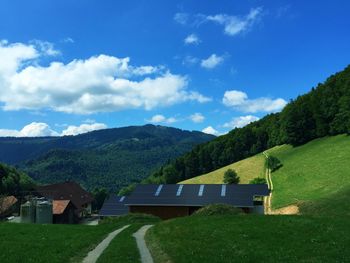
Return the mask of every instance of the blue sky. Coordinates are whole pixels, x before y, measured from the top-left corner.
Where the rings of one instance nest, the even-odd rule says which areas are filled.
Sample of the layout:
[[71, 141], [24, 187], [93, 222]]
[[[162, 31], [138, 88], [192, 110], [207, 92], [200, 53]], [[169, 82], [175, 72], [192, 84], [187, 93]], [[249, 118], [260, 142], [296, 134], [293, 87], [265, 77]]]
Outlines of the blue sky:
[[321, 1], [260, 1], [256, 0], [234, 1], [193, 1], [154, 1], [148, 0], [128, 1], [66, 0], [56, 1], [38, 0], [34, 1], [2, 0], [0, 7], [0, 136], [31, 136], [76, 134], [96, 129], [151, 123], [193, 130], [204, 130], [209, 133], [222, 134], [236, 127], [240, 127], [269, 113], [280, 111], [288, 101], [308, 91], [330, 75], [345, 68], [350, 62], [350, 2], [345, 0]]

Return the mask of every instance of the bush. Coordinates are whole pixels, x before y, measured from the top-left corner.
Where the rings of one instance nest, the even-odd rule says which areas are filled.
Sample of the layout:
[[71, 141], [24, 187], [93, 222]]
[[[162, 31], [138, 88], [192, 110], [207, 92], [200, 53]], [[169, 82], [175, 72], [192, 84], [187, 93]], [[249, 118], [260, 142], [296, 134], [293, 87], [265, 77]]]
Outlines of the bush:
[[267, 166], [271, 171], [272, 172], [276, 171], [277, 170], [283, 166], [281, 162], [278, 158], [273, 156], [269, 156], [267, 159]]
[[258, 177], [253, 179], [248, 183], [251, 184], [267, 184], [266, 180], [267, 179]]
[[210, 204], [196, 211], [193, 215], [196, 216], [206, 216], [225, 215], [236, 215], [243, 214], [243, 211], [239, 208], [234, 207], [230, 205], [224, 204]]
[[135, 189], [136, 188], [136, 184], [134, 183], [129, 185], [125, 187], [124, 187], [118, 192], [118, 196], [127, 196], [131, 194]]
[[235, 170], [231, 169], [228, 169], [224, 174], [224, 183], [227, 184], [238, 184], [240, 180], [240, 179]]

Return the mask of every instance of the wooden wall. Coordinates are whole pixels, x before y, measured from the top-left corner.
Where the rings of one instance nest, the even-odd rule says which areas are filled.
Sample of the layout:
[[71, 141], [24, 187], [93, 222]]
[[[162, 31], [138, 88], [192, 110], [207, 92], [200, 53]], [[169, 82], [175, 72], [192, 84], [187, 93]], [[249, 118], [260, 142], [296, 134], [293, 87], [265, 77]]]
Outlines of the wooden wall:
[[129, 212], [134, 213], [142, 213], [151, 214], [159, 217], [163, 219], [168, 219], [178, 217], [187, 216], [191, 213], [189, 207], [179, 206], [130, 206], [129, 208]]

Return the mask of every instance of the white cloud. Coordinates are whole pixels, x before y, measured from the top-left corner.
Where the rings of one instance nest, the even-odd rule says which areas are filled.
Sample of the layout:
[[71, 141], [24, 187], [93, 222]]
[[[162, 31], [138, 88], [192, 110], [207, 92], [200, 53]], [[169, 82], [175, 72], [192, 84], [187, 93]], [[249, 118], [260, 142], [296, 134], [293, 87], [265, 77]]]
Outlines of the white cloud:
[[255, 99], [248, 99], [248, 95], [244, 92], [235, 90], [226, 91], [222, 100], [223, 104], [229, 107], [232, 107], [243, 112], [249, 112], [253, 113], [260, 112], [276, 112], [280, 111], [284, 108], [287, 103], [288, 102], [281, 98], [273, 99], [264, 97]]
[[107, 127], [108, 126], [103, 123], [92, 123], [88, 124], [81, 124], [80, 126], [76, 126], [72, 125], [67, 127], [66, 129], [62, 131], [61, 136], [72, 135], [76, 135], [93, 131], [97, 130], [106, 129]]
[[2, 101], [4, 110], [13, 110], [28, 109], [32, 110], [49, 109], [60, 112], [80, 114], [89, 114], [99, 112], [108, 112], [129, 109], [144, 109], [149, 110], [158, 107], [169, 106], [187, 101], [195, 101], [202, 103], [212, 100], [203, 95], [187, 89], [188, 81], [185, 76], [172, 74], [161, 66], [129, 66], [130, 58], [120, 58], [104, 55], [94, 56], [84, 60], [76, 59], [66, 64], [53, 61], [49, 66], [40, 66], [35, 63], [37, 58], [52, 52], [50, 48], [46, 49], [34, 46], [34, 44], [27, 45], [20, 43], [11, 44], [3, 41], [0, 44], [0, 104]]
[[223, 127], [232, 129], [237, 128], [241, 128], [247, 125], [252, 122], [259, 120], [259, 118], [255, 116], [249, 115], [245, 116], [242, 116], [234, 118], [231, 121], [224, 124]]
[[55, 49], [53, 44], [49, 42], [45, 41], [37, 40], [33, 40], [29, 43], [32, 43], [36, 48], [39, 52], [40, 53], [49, 56], [56, 56], [61, 54], [61, 52], [60, 51]]
[[107, 125], [100, 123], [81, 124], [80, 126], [68, 125], [64, 124], [64, 125], [55, 124], [56, 127], [63, 127], [68, 126], [67, 128], [60, 133], [51, 129], [51, 128], [48, 124], [44, 123], [33, 122], [23, 127], [21, 130], [0, 129], [0, 137], [32, 137], [55, 136], [76, 135], [96, 130], [105, 129], [107, 128]]
[[195, 57], [191, 56], [187, 56], [183, 59], [182, 64], [184, 65], [191, 66], [197, 64], [199, 61], [199, 59]]
[[204, 121], [205, 119], [205, 117], [200, 113], [195, 113], [191, 115], [190, 114], [190, 119], [195, 123], [200, 123]]
[[207, 59], [203, 59], [201, 62], [201, 66], [204, 68], [208, 69], [212, 69], [224, 62], [224, 57], [222, 56], [218, 56], [215, 54], [210, 55]]
[[75, 43], [74, 39], [73, 39], [69, 37], [62, 39], [62, 41], [60, 42], [67, 43]]
[[20, 131], [16, 130], [12, 130], [0, 129], [0, 137], [34, 137], [53, 136], [59, 136], [59, 135], [56, 131], [52, 130], [48, 124], [44, 123], [41, 123], [33, 122], [23, 127]]
[[173, 117], [167, 118], [163, 115], [159, 114], [155, 115], [149, 120], [145, 120], [148, 122], [153, 123], [173, 123], [177, 121], [177, 119]]
[[184, 43], [188, 45], [193, 44], [197, 45], [201, 42], [197, 35], [193, 34], [188, 35], [184, 40]]
[[174, 21], [180, 24], [185, 25], [186, 25], [189, 19], [189, 14], [185, 13], [176, 13], [174, 16]]
[[204, 133], [213, 135], [218, 136], [219, 134], [220, 133], [211, 126], [209, 126], [205, 128], [201, 131]]
[[263, 9], [260, 7], [256, 8], [254, 8], [250, 10], [250, 11], [247, 15], [243, 17], [239, 16], [233, 16], [225, 14], [219, 14], [211, 16], [207, 16], [204, 18], [208, 21], [211, 21], [219, 24], [224, 26], [224, 33], [230, 36], [234, 36], [244, 32], [248, 30], [258, 21], [261, 16]]

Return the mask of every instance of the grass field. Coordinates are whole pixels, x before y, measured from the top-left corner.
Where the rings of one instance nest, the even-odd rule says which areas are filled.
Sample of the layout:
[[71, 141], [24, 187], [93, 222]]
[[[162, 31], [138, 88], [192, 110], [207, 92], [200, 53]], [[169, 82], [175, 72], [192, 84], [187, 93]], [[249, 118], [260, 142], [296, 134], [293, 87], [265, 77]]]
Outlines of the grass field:
[[302, 212], [309, 213], [316, 213], [320, 211], [330, 211], [335, 214], [339, 214], [350, 213], [350, 207], [346, 197], [350, 192], [350, 136], [340, 135], [315, 140], [304, 145], [294, 148], [287, 145], [269, 150], [268, 152], [281, 160], [283, 167], [271, 174], [274, 185], [272, 204], [274, 208], [282, 207], [290, 204], [297, 203], [300, 205]]
[[265, 158], [261, 153], [257, 155], [232, 164], [219, 169], [209, 173], [199, 176], [180, 182], [184, 184], [219, 184], [223, 183], [224, 172], [231, 168], [235, 170], [240, 178], [240, 183], [245, 184], [249, 183], [249, 181], [257, 177], [261, 177], [264, 178], [264, 172]]
[[75, 262], [79, 262], [87, 254], [89, 250], [93, 248], [110, 232], [117, 229], [117, 225], [92, 226], [72, 225], [45, 225], [27, 224], [5, 223], [0, 223], [0, 262]]
[[131, 224], [130, 228], [123, 231], [112, 241], [111, 246], [104, 252], [103, 256], [99, 262], [138, 262], [139, 255], [136, 249], [136, 243], [134, 239], [131, 235], [133, 230], [136, 232], [139, 227], [145, 224], [158, 222], [160, 220], [152, 216], [136, 215], [123, 216], [117, 219], [105, 220], [99, 226], [69, 225], [50, 225], [28, 224], [6, 223], [0, 223], [0, 263], [15, 262], [81, 262], [86, 255], [91, 250], [111, 232], [127, 224]]
[[139, 253], [135, 239], [132, 235], [140, 229], [143, 225], [148, 224], [154, 224], [160, 221], [160, 219], [153, 217], [144, 217], [137, 220], [133, 220], [131, 225], [114, 238], [108, 247], [103, 253], [100, 257], [97, 262], [100, 263], [118, 262], [127, 263], [134, 263], [141, 262]]
[[166, 262], [166, 259], [176, 263], [189, 262], [209, 263], [240, 262], [348, 262], [350, 258], [350, 251], [348, 247], [350, 243], [350, 223], [349, 218], [343, 217], [333, 218], [300, 216], [215, 216], [201, 217], [193, 216], [163, 222], [150, 229], [146, 236], [147, 242], [151, 246], [151, 251], [156, 263]]

